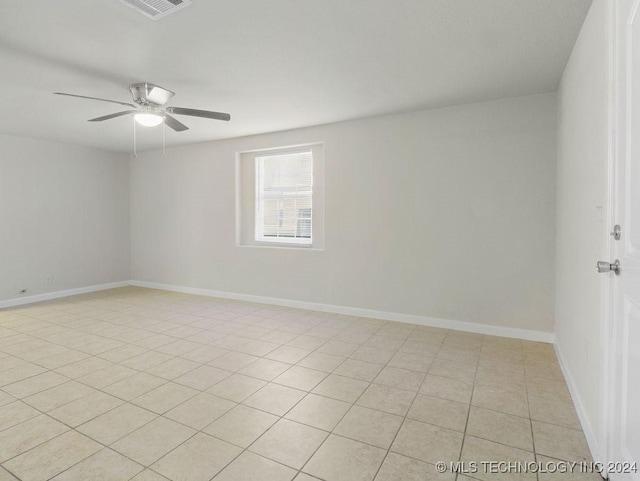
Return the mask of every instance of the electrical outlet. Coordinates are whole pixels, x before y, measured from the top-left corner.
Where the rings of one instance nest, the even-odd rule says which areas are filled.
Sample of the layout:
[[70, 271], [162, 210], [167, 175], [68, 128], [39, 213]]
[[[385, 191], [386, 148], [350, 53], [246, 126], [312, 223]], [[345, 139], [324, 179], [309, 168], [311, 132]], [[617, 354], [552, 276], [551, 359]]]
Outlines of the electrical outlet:
[[50, 285], [52, 284], [52, 280], [53, 280], [52, 276], [47, 276], [45, 279], [45, 283], [46, 285]]

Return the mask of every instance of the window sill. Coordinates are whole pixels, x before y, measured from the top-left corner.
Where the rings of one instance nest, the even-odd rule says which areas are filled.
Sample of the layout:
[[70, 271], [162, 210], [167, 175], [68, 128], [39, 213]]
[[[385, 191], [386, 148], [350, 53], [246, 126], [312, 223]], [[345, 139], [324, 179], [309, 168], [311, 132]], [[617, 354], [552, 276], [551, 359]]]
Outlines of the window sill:
[[275, 249], [299, 250], [318, 251], [324, 251], [324, 248], [316, 247], [311, 246], [313, 245], [301, 245], [282, 243], [257, 243], [253, 244], [237, 244], [236, 247], [247, 248]]

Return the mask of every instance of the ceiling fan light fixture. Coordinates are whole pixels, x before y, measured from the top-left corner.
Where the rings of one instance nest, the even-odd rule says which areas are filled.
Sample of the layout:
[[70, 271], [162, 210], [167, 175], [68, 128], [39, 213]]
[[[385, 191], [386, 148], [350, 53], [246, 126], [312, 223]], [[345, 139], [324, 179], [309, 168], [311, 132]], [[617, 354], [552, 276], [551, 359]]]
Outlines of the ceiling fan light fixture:
[[148, 127], [152, 127], [157, 126], [163, 122], [163, 118], [161, 115], [150, 113], [138, 113], [134, 115], [135, 120], [141, 125]]

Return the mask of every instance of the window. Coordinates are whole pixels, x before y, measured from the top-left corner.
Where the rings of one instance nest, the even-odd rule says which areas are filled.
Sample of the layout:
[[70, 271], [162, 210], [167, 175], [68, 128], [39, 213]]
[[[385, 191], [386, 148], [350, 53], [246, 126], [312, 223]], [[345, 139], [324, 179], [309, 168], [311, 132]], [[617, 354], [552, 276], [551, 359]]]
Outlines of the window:
[[323, 195], [324, 155], [322, 142], [288, 147], [281, 147], [236, 153], [236, 242], [238, 246], [273, 248], [307, 248], [321, 251], [324, 247], [324, 214]]
[[311, 150], [298, 152], [269, 155], [259, 155], [255, 156], [256, 170], [256, 209], [255, 240], [261, 242], [273, 242], [306, 245], [312, 245], [313, 173], [313, 155]]

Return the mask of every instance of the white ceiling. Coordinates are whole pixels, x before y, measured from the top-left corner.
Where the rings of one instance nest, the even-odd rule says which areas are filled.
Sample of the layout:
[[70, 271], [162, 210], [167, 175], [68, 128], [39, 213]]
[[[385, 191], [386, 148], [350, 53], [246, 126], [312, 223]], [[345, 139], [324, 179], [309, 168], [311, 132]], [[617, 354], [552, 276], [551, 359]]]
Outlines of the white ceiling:
[[[364, 117], [531, 94], [555, 90], [591, 0], [193, 0], [193, 5], [155, 22], [116, 0], [1, 0], [0, 11], [0, 132], [127, 152], [132, 150], [132, 120], [127, 116], [100, 123], [87, 123], [87, 119], [123, 110], [118, 105], [51, 95], [55, 90], [131, 102], [127, 84], [143, 81], [155, 83], [177, 93], [169, 105], [230, 112], [231, 123], [178, 116], [191, 130], [179, 133], [166, 129], [167, 145], [173, 145], [262, 133]], [[139, 150], [161, 147], [162, 128], [138, 129]]]

